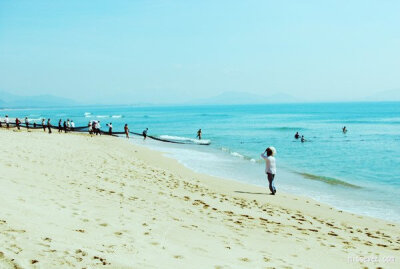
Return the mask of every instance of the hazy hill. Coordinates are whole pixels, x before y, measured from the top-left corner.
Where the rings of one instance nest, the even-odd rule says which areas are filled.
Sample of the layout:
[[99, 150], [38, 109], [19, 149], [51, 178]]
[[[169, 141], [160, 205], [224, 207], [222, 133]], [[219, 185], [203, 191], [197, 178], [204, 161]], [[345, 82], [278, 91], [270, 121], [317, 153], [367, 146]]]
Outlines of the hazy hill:
[[290, 103], [299, 102], [299, 100], [289, 95], [283, 93], [279, 93], [268, 96], [259, 95], [255, 94], [240, 92], [225, 92], [220, 94], [213, 97], [201, 99], [196, 100], [190, 103], [197, 104], [254, 104], [277, 103]]
[[400, 89], [396, 89], [392, 90], [388, 90], [379, 92], [366, 98], [365, 97], [365, 101], [400, 101]]
[[9, 93], [4, 91], [0, 91], [0, 107], [5, 108], [23, 108], [46, 107], [51, 107], [66, 106], [77, 105], [77, 103], [70, 99], [55, 96], [51, 95], [45, 95], [25, 96], [21, 96]]

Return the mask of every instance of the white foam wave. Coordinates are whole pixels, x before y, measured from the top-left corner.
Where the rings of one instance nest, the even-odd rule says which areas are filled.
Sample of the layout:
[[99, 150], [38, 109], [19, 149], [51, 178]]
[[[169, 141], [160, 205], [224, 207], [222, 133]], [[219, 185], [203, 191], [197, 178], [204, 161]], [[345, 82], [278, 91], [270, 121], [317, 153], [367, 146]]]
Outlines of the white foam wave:
[[110, 116], [106, 115], [96, 115], [96, 118], [107, 118]]
[[122, 115], [112, 115], [112, 118], [122, 118]]
[[161, 135], [160, 138], [168, 140], [179, 141], [186, 142], [190, 142], [196, 144], [207, 145], [211, 143], [211, 141], [209, 140], [201, 140], [184, 137], [175, 136], [165, 135]]
[[235, 157], [238, 157], [242, 159], [244, 158], [244, 156], [236, 152], [231, 152], [230, 154]]
[[29, 122], [40, 121], [43, 119], [41, 118], [28, 118], [28, 120]]

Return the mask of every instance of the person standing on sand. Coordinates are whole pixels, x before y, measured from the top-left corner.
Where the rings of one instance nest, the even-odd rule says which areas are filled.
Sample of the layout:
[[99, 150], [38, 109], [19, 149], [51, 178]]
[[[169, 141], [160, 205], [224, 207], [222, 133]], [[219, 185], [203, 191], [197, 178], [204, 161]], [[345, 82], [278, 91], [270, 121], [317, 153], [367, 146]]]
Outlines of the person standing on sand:
[[46, 119], [42, 118], [42, 127], [44, 131], [45, 133], [46, 131], [46, 127], [45, 120]]
[[276, 189], [273, 182], [274, 179], [276, 174], [276, 163], [274, 155], [276, 154], [276, 149], [273, 147], [268, 147], [261, 155], [261, 156], [266, 162], [266, 167], [265, 172], [267, 175], [268, 180], [269, 184], [269, 188], [271, 192], [271, 196], [276, 194]]
[[51, 124], [50, 120], [51, 122], [50, 117], [47, 122], [48, 133], [51, 134], [52, 133], [51, 128]]
[[16, 117], [15, 123], [18, 130], [20, 130], [20, 120], [17, 118]]
[[63, 123], [63, 128], [65, 133], [67, 133], [67, 125], [65, 120]]
[[73, 120], [71, 120], [70, 125], [71, 127], [71, 131], [74, 131], [75, 127], [75, 124]]
[[200, 128], [197, 132], [197, 135], [196, 138], [197, 136], [200, 141], [201, 139], [202, 131]]
[[144, 138], [145, 141], [147, 137], [148, 128], [144, 129], [146, 130], [143, 130], [142, 134]]
[[111, 137], [112, 133], [112, 129], [113, 127], [111, 122], [108, 124], [107, 125], [109, 128], [109, 134]]
[[9, 119], [7, 114], [5, 117], [5, 121], [7, 129], [9, 129]]
[[59, 119], [58, 126], [58, 133], [62, 133], [62, 119]]
[[96, 135], [101, 135], [101, 128], [100, 121], [97, 121], [96, 126]]
[[92, 121], [89, 121], [88, 126], [88, 131], [91, 136], [92, 136], [93, 130], [93, 126], [92, 128], [93, 124], [92, 126]]
[[25, 124], [28, 131], [29, 129], [29, 122], [28, 117], [25, 117]]
[[126, 138], [129, 139], [129, 131], [128, 124], [125, 124], [124, 129], [125, 135], [126, 133]]

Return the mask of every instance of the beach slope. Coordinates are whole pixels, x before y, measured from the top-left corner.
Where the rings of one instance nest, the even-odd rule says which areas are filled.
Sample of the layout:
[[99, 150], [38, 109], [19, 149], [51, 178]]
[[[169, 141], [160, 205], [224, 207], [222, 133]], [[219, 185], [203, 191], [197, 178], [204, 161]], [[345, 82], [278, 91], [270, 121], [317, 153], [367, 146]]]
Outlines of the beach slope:
[[92, 137], [82, 134], [49, 134], [39, 131], [31, 132], [0, 129], [1, 148], [0, 161], [0, 268], [266, 268], [270, 267], [287, 268], [400, 268], [400, 228], [398, 224], [339, 211], [311, 199], [280, 193], [276, 196], [270, 196], [265, 188], [248, 185], [195, 173], [159, 153], [114, 137]]

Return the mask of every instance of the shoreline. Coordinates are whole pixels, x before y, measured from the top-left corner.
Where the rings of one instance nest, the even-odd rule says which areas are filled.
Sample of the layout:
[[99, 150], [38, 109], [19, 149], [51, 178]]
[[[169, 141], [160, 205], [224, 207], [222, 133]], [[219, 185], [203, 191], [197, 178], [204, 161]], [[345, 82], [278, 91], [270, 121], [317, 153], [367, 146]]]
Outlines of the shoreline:
[[[168, 147], [163, 147], [155, 141], [148, 141], [152, 144], [141, 143], [138, 139], [134, 139], [133, 145], [141, 146], [157, 152], [162, 152], [164, 157], [176, 160], [181, 165], [193, 172], [212, 177], [217, 179], [237, 182], [246, 185], [254, 186], [263, 189], [268, 194], [269, 192], [267, 178], [261, 185], [259, 182], [255, 183], [249, 182], [236, 178], [230, 177], [226, 177], [202, 171], [198, 171], [193, 167], [181, 160], [167, 149], [174, 148], [174, 146]], [[305, 183], [310, 184], [314, 181], [321, 184], [324, 188], [340, 186], [347, 187], [346, 191], [350, 191], [351, 189], [364, 190], [364, 187], [343, 181], [341, 179], [319, 176], [323, 179], [314, 180], [315, 175], [303, 172], [299, 172], [286, 167], [280, 169], [279, 177], [278, 180], [280, 181], [290, 177], [299, 177], [299, 179], [303, 179]], [[282, 191], [277, 180], [276, 183], [279, 189], [279, 193], [283, 193], [290, 196], [301, 197], [304, 199], [310, 199], [316, 202], [324, 204], [328, 207], [332, 207], [339, 211], [343, 211], [348, 213], [381, 220], [383, 221], [400, 224], [400, 219], [389, 219], [382, 217], [371, 215], [361, 209], [355, 207], [346, 209], [345, 207], [341, 207], [335, 204], [335, 200], [327, 201], [323, 199], [319, 200], [311, 195], [293, 192], [286, 190]], [[264, 165], [264, 159], [262, 166], [258, 167], [260, 176], [258, 177], [263, 177]], [[333, 179], [335, 182], [325, 182]], [[195, 152], [197, 152], [196, 149], [189, 149]], [[247, 160], [238, 160], [244, 163]], [[341, 198], [338, 195], [336, 200]], [[211, 152], [211, 154], [215, 154], [215, 152]], [[254, 166], [254, 163], [250, 164]], [[239, 161], [235, 159], [236, 162]]]
[[[193, 261], [198, 268], [211, 266], [232, 267], [286, 266], [294, 268], [313, 267], [329, 262], [329, 266], [349, 268], [376, 265], [349, 261], [348, 257], [367, 257], [373, 255], [398, 258], [392, 263], [379, 263], [385, 267], [395, 267], [399, 264], [400, 237], [400, 224], [341, 211], [309, 198], [280, 192], [275, 196], [265, 195], [269, 192], [264, 188], [228, 179], [214, 177], [192, 171], [175, 160], [149, 148], [112, 137], [91, 137], [84, 134], [46, 134], [39, 132], [16, 132], [0, 130], [0, 136], [6, 143], [3, 149], [5, 153], [0, 163], [2, 187], [1, 234], [0, 239], [5, 250], [1, 249], [0, 264], [15, 263], [20, 266], [49, 265], [63, 266], [82, 265], [100, 266], [104, 262], [111, 268], [151, 267], [165, 263], [166, 267], [179, 267]], [[44, 248], [39, 243], [50, 246], [57, 251], [39, 255]], [[44, 208], [58, 216], [64, 223], [43, 213]], [[67, 222], [64, 216], [58, 214], [58, 210], [71, 212]], [[103, 239], [105, 245], [118, 245], [116, 248], [101, 247], [98, 242]], [[159, 262], [149, 259], [155, 252], [161, 256]], [[53, 202], [42, 203], [34, 193]], [[42, 218], [31, 215], [31, 211], [37, 212]], [[18, 252], [12, 245], [18, 245], [22, 250]], [[99, 233], [106, 234], [105, 238], [97, 238]], [[134, 262], [127, 259], [132, 256], [137, 258]], [[297, 249], [289, 250], [294, 243]], [[68, 239], [68, 234], [75, 240]]]

